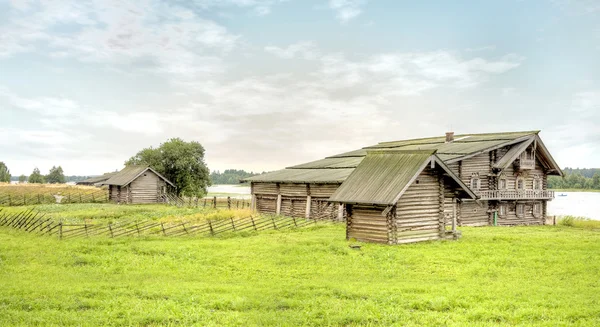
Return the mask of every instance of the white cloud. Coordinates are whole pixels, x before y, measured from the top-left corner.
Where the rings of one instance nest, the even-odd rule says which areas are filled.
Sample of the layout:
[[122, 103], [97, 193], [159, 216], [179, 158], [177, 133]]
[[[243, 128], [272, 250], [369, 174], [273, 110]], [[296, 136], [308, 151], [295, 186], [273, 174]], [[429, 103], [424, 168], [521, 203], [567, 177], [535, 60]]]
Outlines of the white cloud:
[[[63, 58], [72, 57], [84, 62], [95, 62], [116, 65], [132, 65], [144, 60], [155, 67], [148, 71], [169, 75], [171, 79], [176, 80], [210, 75], [222, 72], [226, 69], [222, 57], [238, 45], [239, 36], [232, 34], [224, 27], [212, 21], [201, 18], [197, 13], [185, 8], [155, 0], [135, 1], [106, 1], [92, 0], [79, 2], [63, 1], [40, 2], [37, 6], [28, 6], [24, 12], [14, 9], [0, 36], [0, 57], [8, 57], [24, 52], [39, 51], [49, 47], [48, 56], [55, 58]], [[56, 26], [69, 26], [73, 29], [68, 33], [50, 32]]]
[[336, 17], [341, 23], [346, 23], [360, 15], [362, 12], [362, 7], [366, 4], [367, 0], [329, 0], [329, 7], [336, 12]]
[[265, 51], [274, 55], [281, 58], [287, 59], [291, 59], [299, 57], [309, 60], [316, 59], [319, 55], [318, 51], [314, 42], [310, 41], [302, 41], [290, 45], [283, 48], [275, 46], [268, 46], [264, 48]]

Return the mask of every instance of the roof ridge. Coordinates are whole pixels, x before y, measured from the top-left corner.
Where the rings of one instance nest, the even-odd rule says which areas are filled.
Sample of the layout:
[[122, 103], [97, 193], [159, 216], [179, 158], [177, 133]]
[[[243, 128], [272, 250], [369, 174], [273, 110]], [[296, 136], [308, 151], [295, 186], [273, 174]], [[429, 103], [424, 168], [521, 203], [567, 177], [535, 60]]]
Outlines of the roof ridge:
[[[455, 138], [459, 137], [470, 136], [481, 136], [485, 135], [506, 134], [539, 134], [542, 130], [531, 130], [529, 131], [523, 131], [501, 132], [479, 133], [462, 134], [458, 134], [454, 135]], [[405, 142], [412, 141], [419, 141], [433, 139], [445, 138], [445, 135], [441, 135], [439, 136], [428, 137], [420, 138], [408, 139], [389, 141], [380, 142], [376, 145], [383, 145], [389, 143]], [[438, 143], [437, 141], [432, 143]], [[368, 147], [364, 147], [364, 149]]]
[[423, 154], [432, 155], [436, 153], [438, 149], [433, 149], [413, 150], [415, 149], [408, 150], [389, 148], [385, 149], [369, 149], [367, 150], [367, 154]]

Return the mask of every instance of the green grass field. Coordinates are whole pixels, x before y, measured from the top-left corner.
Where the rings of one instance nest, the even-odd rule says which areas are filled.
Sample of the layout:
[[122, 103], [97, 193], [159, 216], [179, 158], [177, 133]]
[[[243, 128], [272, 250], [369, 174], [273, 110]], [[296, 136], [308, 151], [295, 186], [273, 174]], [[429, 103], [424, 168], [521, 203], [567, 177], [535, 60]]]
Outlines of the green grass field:
[[269, 325], [288, 326], [305, 325], [362, 326], [366, 325], [433, 326], [600, 326], [600, 234], [599, 230], [562, 226], [461, 228], [464, 237], [458, 241], [432, 242], [395, 246], [363, 244], [360, 250], [349, 248], [342, 225], [281, 232], [248, 233], [211, 238], [145, 238], [115, 239], [101, 238], [57, 240], [0, 228], [0, 326], [42, 325], [47, 326], [88, 326], [111, 325], [142, 326]]
[[10, 207], [0, 207], [4, 212], [9, 213], [19, 212], [31, 209], [44, 213], [46, 218], [52, 218], [56, 221], [62, 220], [67, 223], [79, 223], [85, 221], [92, 223], [112, 223], [124, 220], [134, 220], [145, 221], [149, 220], [165, 222], [180, 221], [198, 222], [208, 219], [223, 219], [245, 217], [249, 217], [252, 213], [250, 209], [228, 210], [221, 209], [217, 210], [208, 208], [180, 207], [158, 204], [124, 205], [110, 203], [102, 204], [56, 204]]

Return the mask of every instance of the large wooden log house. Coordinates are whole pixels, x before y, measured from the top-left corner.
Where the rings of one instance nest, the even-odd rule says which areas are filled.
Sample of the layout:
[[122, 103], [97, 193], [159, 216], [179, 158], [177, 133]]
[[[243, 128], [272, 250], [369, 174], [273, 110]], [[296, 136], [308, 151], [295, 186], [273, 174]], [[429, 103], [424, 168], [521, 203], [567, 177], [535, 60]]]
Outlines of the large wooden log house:
[[166, 202], [165, 196], [169, 190], [169, 188], [174, 189], [175, 185], [153, 169], [147, 166], [128, 166], [102, 183], [109, 186], [109, 199], [114, 202], [119, 203], [135, 204], [140, 203], [159, 203]]
[[547, 190], [547, 175], [563, 176], [560, 169], [539, 136], [539, 131], [520, 132], [455, 135], [451, 133], [438, 137], [386, 142], [246, 179], [250, 182], [254, 209], [262, 213], [321, 219], [338, 219], [347, 221], [347, 238], [392, 244], [443, 238], [455, 235], [450, 227], [454, 223], [459, 226], [513, 225], [545, 224], [547, 201], [553, 200], [554, 192]]

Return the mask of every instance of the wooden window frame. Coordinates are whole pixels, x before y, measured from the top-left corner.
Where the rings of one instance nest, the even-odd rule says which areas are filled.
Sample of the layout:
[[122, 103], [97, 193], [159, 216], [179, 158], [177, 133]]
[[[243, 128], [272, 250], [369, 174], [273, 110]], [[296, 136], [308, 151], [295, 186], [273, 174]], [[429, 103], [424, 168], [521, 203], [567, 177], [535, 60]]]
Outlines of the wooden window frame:
[[[525, 204], [516, 204], [515, 212], [517, 217], [521, 218], [525, 216]], [[520, 212], [521, 211], [523, 212]]]
[[470, 185], [471, 189], [475, 190], [479, 190], [481, 187], [481, 180], [478, 174], [473, 174], [471, 177], [470, 181]]
[[535, 190], [541, 190], [543, 189], [543, 185], [542, 180], [537, 174], [535, 177], [534, 175], [532, 187]]
[[[521, 177], [517, 177], [515, 181], [515, 189], [518, 190], [525, 190], [526, 188], [525, 178]], [[522, 182], [522, 188], [519, 187], [519, 182]]]
[[533, 205], [532, 212], [534, 217], [538, 217], [542, 215], [542, 203], [540, 202], [535, 202]]
[[[507, 179], [503, 177], [501, 177], [498, 181], [498, 188], [499, 190], [503, 190], [507, 189], [508, 183], [507, 184]], [[502, 183], [504, 183], [504, 186], [502, 186]]]
[[505, 204], [500, 204], [498, 210], [498, 214], [501, 218], [502, 217], [506, 216], [507, 210], [507, 205]]

